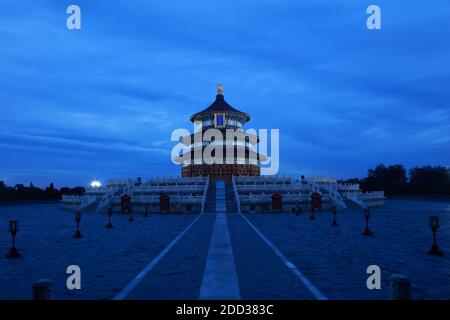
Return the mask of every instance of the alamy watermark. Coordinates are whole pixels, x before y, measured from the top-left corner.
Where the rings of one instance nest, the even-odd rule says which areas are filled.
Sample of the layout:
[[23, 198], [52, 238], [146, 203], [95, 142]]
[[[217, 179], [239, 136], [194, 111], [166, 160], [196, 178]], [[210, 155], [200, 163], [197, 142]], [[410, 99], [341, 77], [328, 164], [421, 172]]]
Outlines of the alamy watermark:
[[369, 5], [366, 11], [366, 12], [371, 15], [367, 18], [366, 23], [366, 25], [369, 30], [380, 30], [381, 28], [381, 8], [377, 5]]
[[[367, 7], [366, 12], [369, 16], [366, 21], [366, 25], [369, 30], [381, 30], [381, 9], [379, 5], [372, 4]], [[66, 12], [69, 15], [66, 20], [66, 25], [69, 30], [81, 30], [81, 9], [78, 5], [72, 4], [67, 7]]]
[[367, 267], [366, 273], [370, 275], [367, 279], [366, 284], [366, 285], [369, 290], [373, 290], [375, 289], [380, 290], [381, 288], [381, 270], [379, 266], [377, 265], [371, 265]]
[[66, 270], [66, 273], [70, 275], [67, 279], [66, 281], [66, 285], [69, 290], [73, 290], [75, 289], [80, 290], [81, 288], [81, 268], [77, 265], [69, 265]]
[[71, 16], [67, 17], [66, 22], [67, 29], [72, 30], [80, 30], [81, 28], [81, 10], [79, 6], [77, 5], [71, 5], [67, 7], [66, 12], [66, 13], [70, 15]]

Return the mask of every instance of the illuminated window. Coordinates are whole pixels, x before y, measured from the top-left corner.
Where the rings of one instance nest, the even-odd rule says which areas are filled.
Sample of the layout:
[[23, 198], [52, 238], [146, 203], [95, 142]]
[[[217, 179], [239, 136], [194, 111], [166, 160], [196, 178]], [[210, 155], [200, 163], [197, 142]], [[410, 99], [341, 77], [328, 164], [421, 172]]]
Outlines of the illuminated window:
[[216, 113], [218, 114], [214, 114], [214, 121], [215, 127], [220, 127], [220, 128], [225, 126], [225, 114], [223, 113]]

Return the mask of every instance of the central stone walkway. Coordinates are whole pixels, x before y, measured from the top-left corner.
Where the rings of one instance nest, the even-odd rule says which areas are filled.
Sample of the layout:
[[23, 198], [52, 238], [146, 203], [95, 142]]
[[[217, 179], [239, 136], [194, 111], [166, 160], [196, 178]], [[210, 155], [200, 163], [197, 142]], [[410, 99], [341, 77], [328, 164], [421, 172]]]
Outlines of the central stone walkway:
[[208, 253], [211, 237], [216, 216], [209, 214], [203, 214], [198, 220], [189, 230], [158, 263], [152, 270], [148, 272], [134, 289], [124, 298], [129, 299], [141, 300], [148, 299], [170, 299], [197, 300], [199, 297], [199, 291], [202, 281]]
[[226, 299], [230, 300], [240, 299], [238, 280], [237, 279], [233, 254], [229, 233], [226, 215], [226, 203], [225, 182], [219, 179], [216, 183], [216, 194], [215, 201], [217, 214], [209, 250], [200, 293], [199, 299], [207, 299], [211, 300]]
[[241, 214], [203, 214], [195, 223], [159, 262], [148, 272], [139, 281], [122, 299], [142, 300], [147, 299], [186, 299], [190, 300], [203, 299], [228, 299], [232, 300], [241, 299], [317, 299], [307, 286], [297, 277], [249, 225]]
[[240, 299], [239, 287], [232, 248], [228, 228], [226, 215], [222, 213], [217, 214], [217, 215], [208, 255], [201, 288], [199, 299], [206, 300], [216, 299], [233, 300]]
[[229, 300], [250, 299], [326, 299], [292, 263], [242, 214], [227, 214], [226, 186], [224, 180], [213, 181], [208, 194], [208, 202], [207, 206], [210, 210], [215, 208], [215, 213], [206, 213], [194, 218], [192, 223], [167, 247], [162, 249], [161, 254], [153, 260], [117, 295], [116, 299], [197, 299], [208, 300], [225, 299]]

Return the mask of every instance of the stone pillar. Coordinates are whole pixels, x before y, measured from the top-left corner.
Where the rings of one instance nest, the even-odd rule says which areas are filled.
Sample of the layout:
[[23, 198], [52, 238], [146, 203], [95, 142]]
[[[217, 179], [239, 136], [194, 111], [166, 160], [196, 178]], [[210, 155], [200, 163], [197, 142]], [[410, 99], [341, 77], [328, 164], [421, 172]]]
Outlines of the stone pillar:
[[35, 282], [34, 282], [32, 286], [33, 290], [33, 300], [51, 300], [51, 294], [53, 282], [49, 279], [41, 279]]
[[411, 300], [411, 282], [409, 278], [407, 276], [399, 274], [392, 274], [390, 277], [390, 282], [389, 280], [390, 288], [390, 299], [393, 300]]

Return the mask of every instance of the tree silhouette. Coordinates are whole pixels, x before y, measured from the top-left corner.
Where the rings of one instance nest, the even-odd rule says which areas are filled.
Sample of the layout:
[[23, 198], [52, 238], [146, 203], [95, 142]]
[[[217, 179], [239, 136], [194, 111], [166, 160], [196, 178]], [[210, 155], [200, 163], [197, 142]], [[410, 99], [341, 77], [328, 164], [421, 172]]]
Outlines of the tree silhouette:
[[373, 190], [384, 190], [388, 194], [404, 194], [406, 190], [407, 178], [406, 170], [404, 166], [400, 164], [391, 165], [387, 167], [383, 164], [379, 164], [373, 169], [369, 169], [367, 177], [363, 181], [361, 185], [362, 189], [366, 191]]
[[410, 192], [414, 194], [435, 195], [450, 195], [450, 178], [449, 169], [441, 166], [434, 167], [428, 166], [424, 166], [420, 167], [414, 167], [409, 171], [410, 179], [409, 184]]

